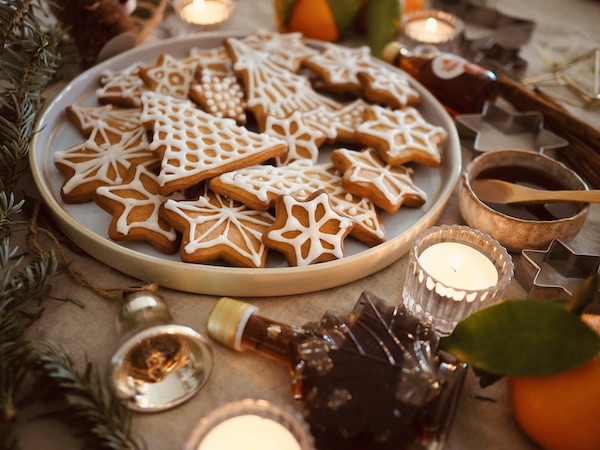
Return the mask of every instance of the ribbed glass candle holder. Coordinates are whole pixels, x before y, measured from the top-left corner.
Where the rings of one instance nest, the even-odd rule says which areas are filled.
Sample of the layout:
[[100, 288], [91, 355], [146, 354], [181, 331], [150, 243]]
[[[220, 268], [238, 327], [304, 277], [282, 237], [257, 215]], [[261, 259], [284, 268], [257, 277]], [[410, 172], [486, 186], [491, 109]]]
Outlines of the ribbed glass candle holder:
[[433, 321], [436, 329], [442, 335], [450, 334], [459, 321], [481, 308], [501, 300], [508, 285], [514, 274], [514, 266], [511, 258], [506, 249], [488, 235], [469, 227], [454, 225], [444, 225], [426, 230], [417, 237], [411, 249], [403, 292], [403, 302], [410, 311], [418, 317]]

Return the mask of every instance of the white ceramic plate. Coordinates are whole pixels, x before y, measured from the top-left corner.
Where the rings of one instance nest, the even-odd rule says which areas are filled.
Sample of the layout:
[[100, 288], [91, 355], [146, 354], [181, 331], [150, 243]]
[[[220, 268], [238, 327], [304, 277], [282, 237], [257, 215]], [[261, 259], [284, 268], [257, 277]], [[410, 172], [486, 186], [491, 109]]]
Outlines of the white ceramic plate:
[[[114, 242], [106, 234], [111, 216], [92, 203], [76, 205], [63, 203], [60, 194], [63, 176], [54, 166], [53, 153], [84, 141], [64, 113], [65, 107], [72, 104], [96, 104], [95, 91], [98, 87], [101, 72], [106, 69], [121, 70], [138, 61], [153, 63], [162, 52], [183, 58], [192, 47], [211, 48], [221, 45], [225, 34], [206, 34], [197, 36], [163, 41], [131, 50], [94, 67], [79, 76], [66, 86], [47, 108], [40, 121], [30, 156], [30, 162], [35, 181], [44, 200], [62, 231], [86, 252], [112, 267], [131, 276], [166, 287], [189, 292], [221, 296], [270, 296], [289, 295], [326, 289], [357, 280], [380, 270], [406, 254], [411, 243], [419, 232], [435, 224], [453, 191], [460, 174], [461, 158], [459, 138], [453, 121], [435, 98], [418, 83], [413, 83], [423, 97], [419, 111], [430, 122], [445, 128], [449, 135], [443, 147], [443, 164], [440, 168], [415, 167], [415, 183], [427, 193], [428, 200], [422, 208], [402, 208], [395, 214], [381, 213], [388, 239], [385, 243], [370, 248], [352, 238], [345, 240], [346, 256], [342, 259], [306, 267], [288, 267], [283, 259], [271, 252], [267, 269], [234, 268], [223, 265], [193, 264], [181, 262], [178, 254], [165, 256], [143, 242]], [[328, 151], [323, 151], [321, 156], [328, 159]]]

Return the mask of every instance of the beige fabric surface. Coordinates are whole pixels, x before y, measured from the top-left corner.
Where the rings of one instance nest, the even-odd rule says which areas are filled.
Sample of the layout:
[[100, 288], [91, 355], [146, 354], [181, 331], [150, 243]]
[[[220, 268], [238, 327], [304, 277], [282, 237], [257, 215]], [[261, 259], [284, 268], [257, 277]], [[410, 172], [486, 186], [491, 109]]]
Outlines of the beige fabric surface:
[[[150, 450], [180, 449], [192, 428], [206, 413], [226, 402], [247, 397], [267, 399], [280, 404], [291, 403], [290, 387], [286, 368], [259, 355], [250, 353], [239, 354], [214, 344], [215, 358], [214, 370], [206, 387], [190, 401], [170, 411], [152, 414], [136, 414], [133, 423], [135, 433], [143, 438]], [[80, 363], [88, 357], [103, 373], [117, 341], [115, 322], [120, 302], [104, 300], [64, 275], [55, 280], [52, 296], [74, 298], [86, 306], [82, 309], [68, 302], [47, 302], [42, 318], [31, 328], [30, 337], [40, 343], [48, 342], [59, 343], [69, 350]], [[532, 40], [523, 50], [522, 56], [530, 63], [530, 72], [543, 66], [545, 50], [549, 49], [567, 56], [581, 49], [600, 47], [600, 2], [588, 0], [567, 1], [563, 0], [499, 0], [496, 5], [502, 12], [535, 20], [537, 24]], [[510, 412], [503, 382], [482, 390], [470, 372], [462, 394], [455, 422], [446, 447], [451, 450], [474, 449], [527, 449], [536, 447], [518, 430]], [[395, 263], [375, 274], [349, 284], [325, 291], [285, 297], [245, 299], [260, 307], [264, 315], [283, 322], [300, 324], [317, 320], [328, 310], [344, 314], [352, 308], [362, 291], [368, 289], [391, 303], [400, 302], [407, 257], [403, 256]], [[77, 442], [64, 427], [51, 420], [26, 417], [18, 419], [23, 450], [65, 450], [79, 448]], [[166, 298], [175, 322], [196, 328], [205, 335], [207, 316], [218, 297], [190, 294], [161, 288], [160, 293]], [[266, 0], [240, 0], [237, 12], [225, 28], [233, 30], [250, 31], [260, 27], [274, 29], [275, 20], [271, 2]], [[85, 255], [73, 255], [77, 269], [91, 277], [100, 285], [109, 288], [128, 287], [138, 282]], [[600, 205], [594, 205], [583, 229], [570, 245], [576, 252], [600, 255]], [[463, 224], [454, 194], [439, 223]], [[600, 113], [571, 109], [596, 126], [600, 126]], [[523, 296], [525, 292], [514, 280], [508, 292], [508, 296]], [[472, 158], [470, 152], [464, 151], [464, 164]]]

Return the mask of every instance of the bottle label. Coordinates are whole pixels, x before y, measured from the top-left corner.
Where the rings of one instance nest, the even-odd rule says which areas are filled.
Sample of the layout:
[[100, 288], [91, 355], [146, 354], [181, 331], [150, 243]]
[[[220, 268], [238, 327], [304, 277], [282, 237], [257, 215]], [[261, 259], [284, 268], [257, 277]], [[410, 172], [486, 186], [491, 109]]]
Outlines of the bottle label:
[[461, 75], [465, 72], [469, 74], [481, 75], [485, 73], [486, 70], [474, 64], [469, 62], [461, 57], [450, 53], [443, 53], [433, 59], [431, 65], [432, 71], [438, 78], [446, 80], [455, 78]]

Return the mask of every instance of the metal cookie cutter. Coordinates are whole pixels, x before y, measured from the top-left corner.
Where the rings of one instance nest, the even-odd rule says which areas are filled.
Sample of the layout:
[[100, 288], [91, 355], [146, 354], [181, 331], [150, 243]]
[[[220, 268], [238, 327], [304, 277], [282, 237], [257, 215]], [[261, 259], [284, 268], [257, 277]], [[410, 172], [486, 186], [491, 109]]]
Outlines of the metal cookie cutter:
[[554, 239], [546, 250], [533, 250], [527, 249], [523, 250], [515, 271], [515, 278], [528, 293], [528, 298], [545, 299], [553, 299], [570, 297], [577, 287], [589, 276], [598, 272], [600, 265], [600, 255], [590, 255], [576, 254], [560, 240]]
[[455, 116], [455, 122], [462, 142], [468, 147], [478, 152], [485, 152], [503, 149], [516, 149], [543, 153], [548, 150], [561, 148], [568, 146], [568, 141], [547, 130], [543, 126], [543, 115], [538, 112], [516, 112], [504, 109], [494, 103], [489, 102], [484, 105], [482, 114], [465, 114]]
[[435, 0], [433, 6], [451, 12], [461, 18], [466, 28], [461, 44], [461, 54], [466, 58], [495, 72], [504, 74], [514, 79], [521, 79], [525, 73], [528, 63], [519, 56], [519, 49], [530, 40], [536, 24], [529, 20], [510, 16], [502, 13], [496, 9], [467, 0]]

